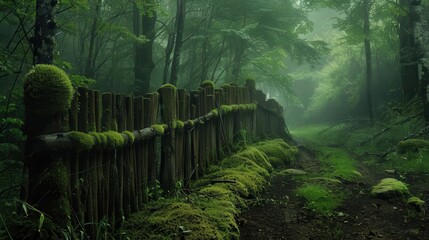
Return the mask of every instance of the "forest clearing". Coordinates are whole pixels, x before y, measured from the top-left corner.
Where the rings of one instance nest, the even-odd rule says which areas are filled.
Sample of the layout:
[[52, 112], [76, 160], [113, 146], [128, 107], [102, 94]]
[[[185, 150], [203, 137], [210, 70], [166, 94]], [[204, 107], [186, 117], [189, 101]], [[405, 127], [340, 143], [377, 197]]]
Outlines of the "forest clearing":
[[346, 239], [429, 240], [429, 218], [427, 214], [429, 195], [429, 0], [81, 0], [0, 0], [0, 240], [62, 239], [66, 240], [103, 239], [250, 239], [341, 240]]

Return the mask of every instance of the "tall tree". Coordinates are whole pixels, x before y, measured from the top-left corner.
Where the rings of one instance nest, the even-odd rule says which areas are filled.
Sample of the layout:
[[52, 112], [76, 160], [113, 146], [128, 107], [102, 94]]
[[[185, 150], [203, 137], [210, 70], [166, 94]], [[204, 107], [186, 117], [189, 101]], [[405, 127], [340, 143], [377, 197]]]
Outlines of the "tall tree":
[[182, 48], [185, 23], [186, 5], [186, 0], [177, 0], [176, 21], [176, 36], [174, 48], [173, 58], [172, 62], [170, 79], [170, 83], [174, 85], [177, 85], [177, 83], [179, 68], [181, 54]]
[[54, 55], [55, 38], [56, 30], [56, 23], [54, 18], [55, 12], [55, 8], [58, 2], [57, 0], [36, 0], [36, 8], [35, 33], [34, 37], [31, 39], [33, 44], [33, 65], [38, 64], [52, 64]]
[[[155, 26], [156, 22], [156, 15], [157, 17], [155, 6], [156, 5], [154, 0], [144, 0], [143, 3], [142, 10], [139, 10], [138, 6], [135, 0], [134, 5], [134, 18], [133, 22], [134, 30], [134, 34], [137, 36], [143, 35], [145, 39], [144, 43], [140, 42], [136, 42], [134, 46], [135, 50], [135, 56], [134, 69], [135, 83], [136, 87], [135, 92], [137, 94], [144, 94], [149, 92], [152, 72], [155, 66], [153, 59], [153, 45], [155, 38], [156, 34], [156, 30]], [[142, 12], [142, 16], [140, 18], [140, 12]]]
[[399, 0], [399, 4], [403, 11], [403, 14], [399, 18], [399, 39], [400, 49], [399, 53], [400, 57], [400, 68], [402, 87], [404, 101], [407, 101], [416, 96], [418, 89], [419, 85], [418, 74], [418, 70], [415, 41], [413, 35], [413, 18], [411, 14], [412, 5], [410, 4], [411, 0]]
[[370, 11], [370, 7], [369, 0], [363, 0], [364, 20], [364, 28], [363, 26], [365, 38], [364, 39], [365, 56], [366, 64], [366, 89], [368, 109], [369, 118], [373, 121], [372, 98], [371, 88], [372, 84], [372, 59], [371, 52], [370, 31], [370, 17], [369, 19]]

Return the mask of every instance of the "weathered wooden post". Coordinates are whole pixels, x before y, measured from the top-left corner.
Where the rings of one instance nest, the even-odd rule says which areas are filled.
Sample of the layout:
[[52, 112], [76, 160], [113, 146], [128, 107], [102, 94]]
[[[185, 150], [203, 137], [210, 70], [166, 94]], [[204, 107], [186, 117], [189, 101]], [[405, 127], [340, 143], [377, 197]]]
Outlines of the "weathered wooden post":
[[69, 182], [69, 178], [66, 166], [68, 165], [62, 152], [37, 151], [32, 140], [39, 135], [60, 132], [65, 132], [69, 130], [68, 110], [70, 107], [73, 95], [73, 89], [70, 81], [66, 74], [60, 69], [54, 66], [48, 65], [36, 65], [26, 76], [24, 86], [25, 122], [24, 131], [27, 136], [25, 165], [28, 171], [28, 189], [23, 188], [22, 195], [29, 204], [33, 205], [51, 217], [54, 222], [65, 228], [70, 224], [70, 220], [71, 208], [68, 194]]
[[[255, 100], [256, 84], [255, 80], [251, 79], [247, 79], [246, 82], [245, 86], [247, 87], [249, 95], [249, 103], [256, 103]], [[251, 114], [250, 129], [252, 135], [255, 135], [256, 133], [256, 119], [257, 111], [256, 109], [249, 114]]]
[[161, 168], [160, 183], [162, 188], [169, 190], [173, 189], [175, 186], [176, 175], [175, 164], [175, 131], [174, 127], [177, 116], [176, 102], [177, 100], [177, 91], [175, 86], [169, 84], [165, 84], [157, 91], [160, 93], [161, 115], [161, 120], [163, 124], [167, 124], [168, 128], [164, 133], [162, 137], [161, 144]]

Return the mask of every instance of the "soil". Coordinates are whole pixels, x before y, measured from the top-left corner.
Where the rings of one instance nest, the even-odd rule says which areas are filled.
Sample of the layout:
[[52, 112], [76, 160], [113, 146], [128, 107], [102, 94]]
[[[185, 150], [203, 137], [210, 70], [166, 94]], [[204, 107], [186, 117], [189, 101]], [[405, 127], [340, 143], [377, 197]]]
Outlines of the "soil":
[[[365, 177], [362, 183], [344, 183], [339, 186], [347, 195], [344, 201], [331, 216], [324, 216], [307, 209], [304, 200], [295, 195], [295, 190], [303, 184], [304, 180], [288, 176], [281, 176], [273, 177], [271, 184], [262, 195], [263, 197], [256, 200], [254, 205], [240, 215], [237, 219], [240, 227], [241, 239], [265, 239], [322, 240], [340, 239], [342, 240], [355, 239], [420, 240], [429, 240], [429, 217], [408, 207], [404, 201], [400, 199], [389, 201], [373, 198], [370, 194], [370, 188], [383, 178], [388, 177], [394, 177], [403, 181], [409, 185], [410, 192], [428, 202], [429, 198], [429, 175], [400, 176], [396, 174], [389, 174], [375, 167], [369, 167], [359, 162], [359, 169]], [[294, 167], [310, 172], [318, 172], [318, 163], [315, 154], [302, 147], [299, 160]]]

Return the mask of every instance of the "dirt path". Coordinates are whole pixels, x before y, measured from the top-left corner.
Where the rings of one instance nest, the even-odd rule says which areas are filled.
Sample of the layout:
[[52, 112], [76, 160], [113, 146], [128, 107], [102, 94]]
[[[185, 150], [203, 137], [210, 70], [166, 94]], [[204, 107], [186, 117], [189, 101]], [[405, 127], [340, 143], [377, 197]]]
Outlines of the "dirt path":
[[[273, 177], [271, 185], [257, 202], [245, 212], [238, 217], [242, 239], [286, 239], [301, 240], [362, 239], [415, 240], [429, 240], [429, 217], [415, 212], [407, 208], [406, 203], [400, 200], [390, 202], [372, 198], [369, 193], [371, 186], [381, 178], [398, 176], [389, 175], [381, 170], [367, 167], [359, 162], [359, 169], [365, 177], [361, 184], [343, 184], [339, 186], [347, 196], [341, 206], [336, 209], [332, 216], [323, 216], [306, 208], [304, 200], [296, 196], [295, 190], [301, 186], [305, 181], [289, 176], [281, 176]], [[411, 176], [404, 179], [410, 186], [410, 191], [420, 193], [419, 197], [426, 200], [429, 198], [429, 176]], [[301, 157], [294, 168], [300, 168], [309, 172], [318, 172], [318, 162], [312, 153], [305, 149], [301, 149]]]

